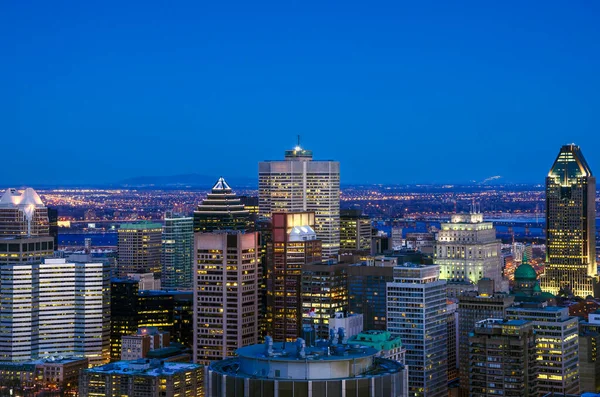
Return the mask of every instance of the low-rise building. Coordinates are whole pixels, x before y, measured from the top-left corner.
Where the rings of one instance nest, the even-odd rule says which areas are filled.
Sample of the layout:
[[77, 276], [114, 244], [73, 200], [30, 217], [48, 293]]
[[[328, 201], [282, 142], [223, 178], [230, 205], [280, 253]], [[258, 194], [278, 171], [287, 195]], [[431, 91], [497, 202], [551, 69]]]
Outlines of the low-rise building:
[[200, 397], [202, 392], [201, 381], [201, 375], [202, 366], [190, 363], [165, 362], [157, 360], [142, 359], [134, 361], [120, 361], [82, 371], [79, 380], [79, 392], [81, 397], [105, 396], [110, 397], [132, 396], [159, 397], [191, 396]]
[[406, 350], [403, 346], [400, 337], [394, 336], [388, 331], [372, 330], [367, 330], [349, 338], [347, 342], [351, 345], [358, 345], [371, 347], [379, 351], [379, 356], [385, 358], [397, 361], [403, 364], [405, 363]]

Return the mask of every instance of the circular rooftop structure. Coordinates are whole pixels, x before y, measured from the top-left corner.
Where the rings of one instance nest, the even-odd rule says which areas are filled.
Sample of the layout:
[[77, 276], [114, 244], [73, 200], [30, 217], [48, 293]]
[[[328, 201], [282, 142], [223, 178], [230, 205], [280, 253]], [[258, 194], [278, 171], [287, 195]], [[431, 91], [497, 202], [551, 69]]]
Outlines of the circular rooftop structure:
[[515, 280], [519, 279], [524, 280], [536, 280], [537, 278], [537, 274], [534, 268], [530, 265], [529, 264], [524, 262], [515, 270], [514, 276]]

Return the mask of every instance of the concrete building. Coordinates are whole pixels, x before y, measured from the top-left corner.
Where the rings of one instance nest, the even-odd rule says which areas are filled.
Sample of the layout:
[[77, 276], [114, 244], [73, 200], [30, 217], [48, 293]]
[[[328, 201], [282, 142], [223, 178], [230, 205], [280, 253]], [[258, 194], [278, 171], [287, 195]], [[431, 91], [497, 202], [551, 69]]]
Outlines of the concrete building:
[[127, 274], [127, 278], [136, 281], [138, 284], [138, 289], [141, 291], [146, 290], [151, 291], [160, 290], [162, 284], [160, 279], [154, 277], [156, 276], [152, 273], [131, 273]]
[[371, 219], [367, 216], [363, 215], [361, 210], [340, 210], [340, 250], [341, 254], [359, 252], [369, 252], [371, 247], [372, 228]]
[[118, 230], [118, 256], [117, 265], [119, 277], [126, 277], [127, 274], [134, 273], [154, 273], [156, 278], [160, 278], [161, 268], [162, 224], [158, 223], [145, 222], [130, 224], [122, 224]]
[[537, 385], [538, 379], [536, 355], [536, 340], [532, 323], [524, 320], [516, 320], [486, 319], [476, 323], [473, 331], [470, 335], [468, 347], [469, 351], [469, 397], [493, 397], [497, 396], [518, 397], [538, 397]]
[[590, 313], [587, 321], [579, 322], [579, 360], [580, 382], [580, 392], [600, 393], [600, 309], [594, 313]]
[[562, 147], [546, 179], [546, 254], [545, 273], [541, 285], [543, 291], [556, 295], [562, 290], [583, 297], [594, 294], [594, 287], [598, 279], [598, 271], [596, 263], [596, 249], [595, 245], [596, 223], [596, 181], [579, 147], [571, 143]]
[[347, 265], [342, 263], [333, 264], [319, 263], [312, 264], [304, 264], [302, 267], [302, 291], [301, 296], [303, 324], [309, 323], [314, 327], [317, 338], [326, 339], [329, 334], [329, 320], [339, 312], [348, 312]]
[[446, 281], [439, 279], [439, 265], [425, 265], [405, 264], [394, 267], [394, 281], [387, 284], [387, 329], [395, 336], [399, 336], [407, 350], [406, 357], [406, 363], [409, 368], [409, 392], [412, 397], [430, 397], [447, 396], [447, 340], [446, 317]]
[[407, 397], [406, 368], [401, 363], [379, 357], [376, 349], [368, 347], [326, 343], [322, 346], [306, 346], [301, 338], [295, 343], [274, 343], [268, 339], [266, 344], [249, 346], [237, 350], [237, 357], [211, 363], [207, 370], [205, 389], [207, 397], [237, 396], [254, 397], [295, 397], [338, 396], [375, 397], [384, 396]]
[[216, 233], [196, 233], [195, 238], [194, 315], [193, 319], [194, 341], [193, 352], [194, 362], [202, 364], [232, 356], [239, 347], [258, 343], [258, 292], [259, 278], [258, 233], [222, 232]]
[[341, 327], [343, 328], [347, 337], [350, 338], [362, 332], [363, 330], [363, 314], [350, 314], [346, 311], [347, 312], [336, 312], [334, 316], [329, 319], [329, 335], [333, 331], [336, 335]]
[[250, 213], [222, 176], [220, 177], [202, 203], [198, 205], [193, 215], [193, 227], [194, 233], [210, 233], [216, 231], [249, 231], [253, 229]]
[[[292, 341], [301, 336], [303, 311], [302, 295], [303, 269], [308, 264], [322, 264], [321, 247], [321, 242], [317, 237], [314, 227], [315, 217], [313, 213], [304, 212], [300, 213], [272, 213], [271, 241], [267, 245], [266, 287], [266, 331], [277, 341]], [[312, 308], [306, 308], [306, 314]]]
[[318, 238], [322, 241], [323, 259], [337, 259], [340, 246], [340, 167], [339, 162], [331, 161], [313, 161], [312, 151], [302, 149], [299, 145], [293, 149], [285, 152], [285, 159], [281, 161], [265, 161], [259, 163], [259, 216], [270, 218], [275, 212], [315, 212], [315, 228]]
[[510, 320], [524, 320], [532, 322], [536, 337], [538, 373], [538, 391], [542, 394], [553, 392], [558, 393], [579, 393], [579, 369], [578, 348], [579, 344], [578, 327], [578, 319], [569, 316], [568, 308], [548, 306], [544, 303], [523, 303], [519, 306], [514, 306], [506, 309], [506, 317]]
[[504, 279], [502, 271], [501, 242], [496, 237], [496, 231], [492, 222], [485, 222], [481, 213], [473, 212], [468, 214], [453, 214], [449, 223], [442, 224], [436, 238], [435, 249], [435, 263], [440, 265], [440, 278], [453, 282], [464, 282], [476, 284], [481, 278], [491, 278], [499, 291], [508, 291], [508, 281]]
[[101, 263], [73, 263], [61, 258], [46, 258], [40, 262], [35, 262], [2, 265], [1, 272], [3, 281], [0, 291], [0, 311], [3, 315], [0, 319], [0, 360], [17, 362], [52, 356], [80, 356], [88, 358], [91, 366], [109, 362], [110, 307], [109, 284], [109, 267]]
[[48, 358], [22, 362], [0, 362], [0, 386], [12, 389], [12, 393], [8, 390], [2, 389], [14, 395], [29, 395], [43, 389], [49, 389], [56, 393], [71, 393], [77, 390], [79, 375], [80, 371], [88, 368], [88, 359], [80, 357], [50, 357]]
[[150, 327], [148, 328], [141, 328], [133, 335], [126, 335], [122, 336], [121, 349], [121, 360], [126, 361], [135, 360], [146, 357], [150, 351], [167, 347], [170, 345], [170, 337], [169, 332], [161, 331], [154, 327]]
[[196, 364], [186, 363], [163, 362], [158, 360], [141, 360], [133, 361], [121, 361], [81, 371], [79, 383], [79, 392], [81, 397], [90, 397], [101, 396], [112, 397], [133, 396], [156, 397], [167, 397], [188, 396], [200, 397], [202, 390], [201, 384], [202, 374], [202, 367]]
[[194, 237], [193, 232], [193, 218], [184, 216], [168, 211], [165, 214], [162, 235], [161, 264], [162, 266], [161, 281], [161, 285], [163, 289], [172, 290], [182, 289], [183, 290], [191, 290], [192, 286], [193, 251]]
[[406, 349], [403, 345], [400, 337], [394, 336], [389, 331], [370, 330], [366, 330], [348, 338], [348, 344], [352, 345], [357, 344], [363, 346], [371, 347], [379, 351], [379, 356], [388, 359], [395, 360], [405, 365]]
[[468, 339], [477, 322], [490, 318], [506, 318], [506, 309], [514, 303], [514, 297], [504, 293], [493, 293], [493, 287], [485, 286], [487, 280], [480, 280], [479, 285], [479, 293], [475, 292], [469, 292], [459, 296], [458, 311], [458, 327], [459, 337], [458, 352], [460, 384], [461, 395], [468, 395], [469, 388], [468, 383], [469, 374], [468, 371]]

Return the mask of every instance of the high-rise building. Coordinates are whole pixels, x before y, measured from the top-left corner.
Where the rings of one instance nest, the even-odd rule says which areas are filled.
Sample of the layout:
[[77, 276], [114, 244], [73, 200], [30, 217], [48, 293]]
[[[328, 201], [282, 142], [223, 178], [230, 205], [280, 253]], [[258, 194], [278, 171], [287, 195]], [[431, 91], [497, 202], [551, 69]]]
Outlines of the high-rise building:
[[340, 253], [369, 252], [371, 247], [372, 229], [371, 219], [367, 216], [363, 215], [361, 210], [340, 210]]
[[303, 322], [312, 325], [315, 330], [317, 338], [326, 339], [329, 334], [329, 320], [338, 312], [346, 312], [348, 308], [347, 264], [339, 263], [334, 264], [320, 263], [313, 263], [302, 265], [302, 310]]
[[49, 235], [53, 237], [54, 241], [54, 246], [58, 248], [58, 229], [59, 231], [58, 222], [58, 210], [55, 208], [50, 208], [49, 206], [48, 210], [49, 228]]
[[[110, 310], [108, 285], [109, 267], [100, 263], [70, 263], [63, 259], [48, 258], [41, 261], [2, 265], [1, 275], [3, 282], [0, 291], [0, 361], [23, 361], [52, 356], [80, 356], [88, 358], [90, 365], [99, 365], [109, 361]], [[47, 237], [51, 243], [53, 238]]]
[[266, 322], [267, 334], [271, 336], [277, 341], [292, 341], [301, 336], [303, 311], [302, 304], [302, 269], [308, 264], [321, 263], [321, 243], [314, 230], [315, 214], [307, 212], [300, 213], [272, 213], [272, 223], [271, 240], [267, 245], [267, 305]]
[[220, 177], [202, 203], [198, 205], [193, 215], [193, 227], [195, 233], [206, 233], [221, 230], [232, 230], [247, 231], [253, 229], [250, 213], [245, 207], [238, 196], [232, 190], [223, 177]]
[[161, 265], [162, 227], [161, 223], [142, 222], [134, 224], [122, 224], [118, 230], [118, 257], [117, 264], [119, 277], [125, 277], [130, 273], [153, 273], [156, 277], [160, 279]]
[[524, 320], [517, 320], [488, 319], [477, 322], [469, 338], [468, 346], [469, 354], [469, 397], [493, 397], [497, 396], [518, 397], [537, 397], [537, 368], [536, 341], [532, 323]]
[[190, 363], [166, 362], [159, 360], [150, 360], [143, 359], [134, 361], [120, 361], [82, 371], [79, 378], [79, 396], [84, 397], [94, 397], [99, 396], [112, 397], [133, 396], [156, 397], [176, 397], [181, 396], [200, 397], [202, 388], [202, 366]]
[[600, 309], [594, 313], [590, 313], [588, 321], [579, 322], [579, 359], [580, 381], [580, 391], [590, 393], [600, 393]]
[[167, 211], [164, 218], [164, 223], [162, 235], [162, 250], [161, 263], [162, 267], [161, 282], [162, 289], [176, 289], [191, 290], [192, 284], [193, 246], [194, 242], [193, 233], [193, 218], [180, 215]]
[[140, 290], [138, 281], [131, 279], [113, 279], [110, 284], [111, 292], [110, 345], [111, 360], [119, 360], [121, 356], [121, 350], [122, 336], [130, 335], [136, 332], [138, 328], [153, 327], [173, 334], [175, 318], [175, 301], [173, 292]]
[[315, 230], [323, 248], [323, 259], [336, 259], [340, 248], [340, 167], [339, 162], [331, 161], [313, 161], [312, 151], [306, 150], [299, 146], [285, 152], [285, 159], [281, 161], [265, 161], [259, 163], [259, 215], [270, 218], [274, 212], [315, 212]]
[[578, 329], [578, 319], [569, 316], [569, 309], [565, 307], [548, 306], [544, 303], [523, 303], [519, 306], [514, 306], [506, 309], [506, 318], [510, 320], [524, 320], [532, 322], [534, 331], [536, 335], [536, 359], [538, 366], [538, 390], [541, 395], [549, 393], [575, 394], [579, 393], [579, 369], [578, 348], [579, 344]]
[[508, 291], [508, 282], [504, 278], [502, 272], [501, 242], [496, 237], [496, 231], [492, 222], [485, 222], [481, 213], [473, 212], [468, 214], [453, 214], [449, 223], [442, 224], [441, 229], [437, 234], [435, 250], [435, 263], [440, 265], [440, 278], [453, 282], [469, 282], [476, 284], [482, 278], [489, 278], [495, 281], [496, 288], [501, 291]]
[[256, 345], [240, 348], [236, 357], [211, 363], [207, 369], [206, 380], [206, 396], [211, 397], [234, 396], [257, 397], [311, 397], [331, 396], [376, 397], [385, 396], [408, 397], [406, 381], [407, 368], [399, 362], [379, 357], [377, 349], [364, 346], [357, 347], [341, 343], [334, 344], [328, 343], [318, 347], [308, 345], [302, 338], [293, 343], [274, 343], [268, 337], [265, 345]]
[[453, 300], [447, 299], [447, 306], [446, 320], [447, 330], [447, 340], [448, 362], [448, 382], [456, 381], [459, 377], [458, 343], [459, 339], [458, 324], [458, 300]]
[[409, 395], [416, 397], [442, 397], [447, 395], [447, 336], [446, 313], [446, 280], [439, 280], [439, 265], [425, 265], [405, 264], [397, 266], [394, 270], [394, 281], [387, 284], [387, 328], [392, 335], [399, 336], [406, 349], [406, 363], [409, 368]]
[[0, 236], [26, 237], [41, 236], [49, 236], [49, 221], [48, 210], [35, 190], [28, 188], [22, 191], [12, 188], [8, 188], [0, 198]]
[[468, 341], [469, 335], [473, 330], [477, 322], [490, 318], [505, 318], [507, 308], [512, 305], [514, 301], [514, 297], [504, 293], [493, 293], [494, 287], [486, 287], [487, 282], [494, 284], [492, 280], [486, 280], [484, 279], [479, 281], [478, 292], [469, 291], [459, 296], [458, 313], [459, 346], [458, 349], [459, 371], [461, 395], [468, 395], [469, 388], [468, 381], [469, 376], [468, 371]]
[[348, 279], [349, 311], [352, 313], [359, 313], [363, 314], [364, 324], [364, 329], [371, 330], [387, 330], [387, 312], [386, 314], [387, 302], [386, 297], [387, 283], [393, 281], [393, 274], [397, 259], [389, 262], [371, 261], [348, 266]]
[[542, 279], [542, 289], [555, 295], [562, 290], [584, 297], [594, 294], [594, 286], [597, 281], [595, 238], [596, 229], [595, 225], [596, 211], [595, 201], [596, 193], [596, 181], [579, 147], [571, 143], [562, 147], [546, 179], [546, 254], [545, 273]]
[[216, 233], [196, 233], [195, 238], [194, 308], [193, 328], [194, 332], [194, 345], [193, 349], [194, 363], [207, 364], [213, 361], [233, 356], [237, 348], [258, 343], [258, 292], [259, 278], [258, 233], [224, 232]]

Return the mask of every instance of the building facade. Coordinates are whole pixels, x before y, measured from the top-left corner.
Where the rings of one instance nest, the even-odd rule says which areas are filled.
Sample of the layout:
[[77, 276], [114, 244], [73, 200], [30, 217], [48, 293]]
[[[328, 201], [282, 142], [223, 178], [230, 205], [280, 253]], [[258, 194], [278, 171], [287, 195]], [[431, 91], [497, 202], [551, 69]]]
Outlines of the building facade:
[[315, 330], [317, 338], [326, 339], [329, 335], [329, 320], [339, 312], [347, 312], [348, 308], [347, 265], [339, 263], [335, 264], [317, 263], [302, 265], [302, 271], [301, 286], [302, 290], [301, 295], [303, 324], [307, 323], [313, 326]]
[[315, 217], [314, 213], [302, 212], [300, 213], [272, 213], [272, 221], [271, 238], [267, 246], [266, 287], [266, 332], [277, 341], [292, 341], [301, 336], [303, 311], [302, 301], [303, 295], [303, 280], [302, 273], [304, 266], [309, 264], [322, 263], [321, 248], [321, 243], [314, 230]]
[[470, 335], [468, 344], [469, 356], [469, 397], [493, 397], [497, 396], [518, 397], [538, 397], [537, 385], [538, 377], [537, 369], [536, 340], [532, 324], [524, 320], [516, 320], [486, 319], [476, 323], [473, 331]]
[[579, 322], [579, 358], [580, 380], [580, 391], [590, 393], [600, 393], [600, 309], [594, 313], [590, 313], [587, 321]]
[[305, 341], [300, 339], [295, 343], [274, 343], [267, 338], [267, 344], [248, 346], [237, 350], [237, 357], [211, 363], [207, 370], [205, 384], [206, 396], [211, 397], [235, 396], [256, 397], [297, 397], [336, 396], [377, 397], [381, 396], [408, 397], [406, 381], [406, 368], [399, 362], [378, 357], [376, 349], [364, 346], [356, 348], [346, 344], [330, 345], [320, 347], [306, 346]]
[[536, 349], [538, 369], [538, 390], [542, 395], [550, 392], [568, 394], [579, 394], [579, 363], [578, 350], [579, 346], [578, 325], [578, 319], [569, 316], [569, 311], [567, 307], [548, 306], [544, 303], [523, 303], [518, 306], [514, 306], [506, 309], [506, 315], [508, 320], [524, 320], [532, 322], [534, 331], [536, 335]]
[[508, 291], [508, 283], [504, 280], [502, 269], [501, 245], [500, 240], [496, 238], [496, 231], [492, 222], [484, 222], [482, 213], [470, 213], [468, 214], [453, 214], [449, 223], [442, 224], [437, 236], [435, 246], [435, 263], [440, 265], [440, 278], [453, 282], [466, 282], [476, 284], [482, 278], [488, 278], [493, 279], [499, 291]]
[[371, 248], [372, 226], [370, 218], [362, 214], [361, 210], [340, 210], [340, 254], [356, 252], [369, 252]]
[[165, 362], [158, 360], [142, 360], [133, 361], [120, 361], [82, 371], [79, 378], [79, 392], [81, 397], [90, 397], [101, 396], [112, 397], [133, 396], [156, 397], [176, 397], [181, 396], [200, 397], [202, 390], [202, 366], [190, 363]]
[[161, 263], [162, 267], [161, 282], [162, 289], [174, 289], [191, 290], [192, 286], [192, 275], [194, 234], [193, 229], [193, 218], [179, 215], [169, 211], [165, 213], [162, 237]]
[[249, 211], [227, 183], [222, 176], [220, 177], [202, 203], [198, 205], [193, 215], [193, 225], [194, 233], [208, 233], [220, 230], [228, 230], [249, 231], [253, 227]]
[[387, 330], [393, 335], [399, 337], [406, 348], [406, 363], [409, 368], [409, 395], [416, 397], [442, 397], [447, 395], [447, 338], [446, 315], [446, 280], [439, 280], [439, 265], [423, 265], [405, 264], [394, 267], [394, 281], [387, 284]]
[[315, 212], [315, 230], [319, 239], [322, 243], [324, 259], [337, 258], [340, 247], [340, 167], [339, 162], [331, 161], [313, 161], [312, 151], [306, 150], [298, 146], [294, 149], [286, 151], [284, 161], [267, 161], [259, 163], [259, 215], [265, 217], [271, 217], [274, 212]]
[[258, 233], [222, 232], [224, 233], [196, 233], [195, 238], [194, 314], [193, 320], [194, 340], [193, 352], [194, 362], [207, 365], [210, 361], [226, 358], [233, 355], [238, 347], [255, 344], [258, 342], [258, 311], [259, 305], [258, 296], [259, 274], [258, 241]]
[[0, 236], [26, 237], [39, 236], [49, 236], [49, 219], [48, 210], [35, 190], [28, 188], [22, 191], [12, 188], [8, 188], [0, 198]]
[[468, 355], [469, 357], [468, 343], [470, 334], [474, 329], [476, 323], [489, 318], [506, 318], [506, 309], [514, 303], [514, 297], [504, 293], [490, 293], [484, 289], [480, 279], [480, 292], [468, 292], [459, 296], [458, 311], [458, 330], [459, 336], [458, 353], [459, 367], [460, 387], [461, 395], [465, 396], [468, 395], [469, 387], [468, 383], [469, 375], [468, 368], [469, 362]]
[[134, 224], [122, 224], [118, 230], [118, 257], [117, 264], [119, 277], [125, 277], [130, 273], [152, 273], [158, 278], [160, 278], [161, 268], [162, 227], [160, 223], [143, 222]]
[[[60, 258], [48, 258], [33, 262], [2, 265], [1, 274], [3, 281], [0, 291], [0, 361], [11, 361], [16, 362], [54, 356], [80, 356], [88, 358], [90, 365], [99, 365], [109, 361], [110, 314], [109, 269], [107, 265], [100, 263], [72, 263]], [[52, 237], [46, 237], [48, 244], [52, 242]]]
[[595, 224], [596, 212], [595, 200], [596, 196], [596, 181], [579, 147], [572, 144], [562, 147], [546, 179], [546, 256], [545, 271], [541, 286], [544, 291], [556, 295], [562, 290], [583, 297], [594, 294], [594, 286], [597, 281], [597, 273], [595, 239], [596, 228]]

